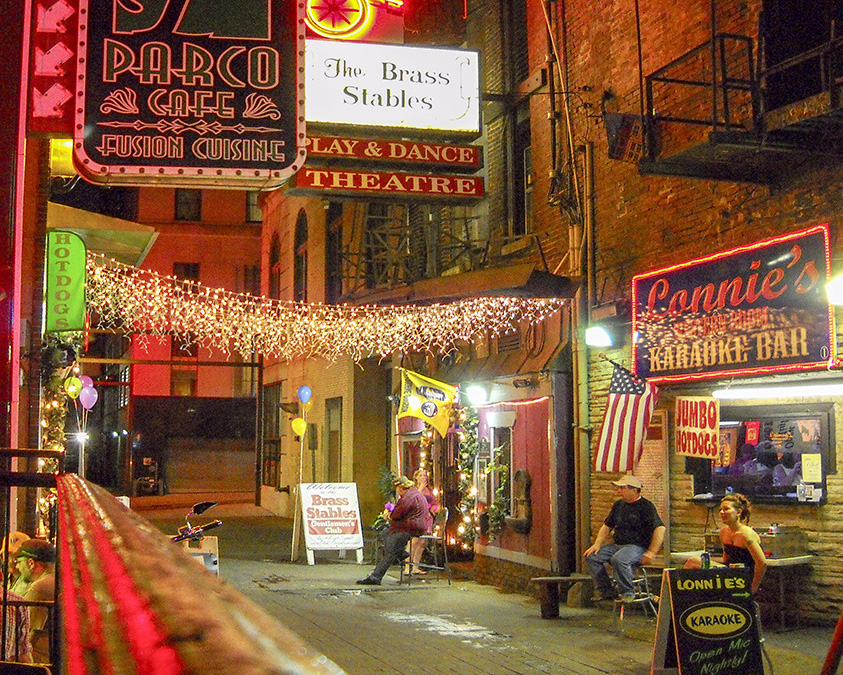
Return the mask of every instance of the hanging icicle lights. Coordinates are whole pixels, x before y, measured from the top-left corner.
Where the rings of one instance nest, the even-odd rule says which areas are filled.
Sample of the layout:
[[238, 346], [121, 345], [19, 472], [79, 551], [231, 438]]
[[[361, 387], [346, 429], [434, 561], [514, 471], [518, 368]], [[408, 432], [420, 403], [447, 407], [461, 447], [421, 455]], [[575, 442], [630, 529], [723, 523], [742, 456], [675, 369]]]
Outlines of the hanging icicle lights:
[[487, 335], [496, 336], [513, 331], [523, 320], [534, 324], [560, 311], [565, 300], [503, 297], [472, 298], [447, 304], [392, 306], [328, 305], [278, 301], [203, 286], [197, 282], [163, 276], [88, 253], [87, 301], [89, 311], [98, 315], [98, 327], [158, 335], [192, 335], [201, 346], [236, 352], [246, 358], [258, 353], [290, 360], [300, 357], [323, 357], [332, 361], [347, 355], [357, 362], [372, 356], [384, 358], [396, 353], [420, 351], [447, 354], [460, 342], [470, 342]]

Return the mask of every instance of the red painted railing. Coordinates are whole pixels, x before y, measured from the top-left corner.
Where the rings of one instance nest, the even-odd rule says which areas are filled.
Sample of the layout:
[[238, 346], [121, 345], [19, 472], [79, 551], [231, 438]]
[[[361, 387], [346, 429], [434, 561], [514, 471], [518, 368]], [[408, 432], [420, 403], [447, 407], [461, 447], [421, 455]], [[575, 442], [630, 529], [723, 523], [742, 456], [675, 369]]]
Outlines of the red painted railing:
[[197, 565], [182, 549], [102, 489], [70, 473], [57, 476], [59, 519], [59, 578], [64, 672], [68, 675], [143, 673], [158, 675], [217, 675], [224, 673], [263, 675], [286, 673], [321, 675], [343, 673], [337, 666], [312, 649], [245, 598]]

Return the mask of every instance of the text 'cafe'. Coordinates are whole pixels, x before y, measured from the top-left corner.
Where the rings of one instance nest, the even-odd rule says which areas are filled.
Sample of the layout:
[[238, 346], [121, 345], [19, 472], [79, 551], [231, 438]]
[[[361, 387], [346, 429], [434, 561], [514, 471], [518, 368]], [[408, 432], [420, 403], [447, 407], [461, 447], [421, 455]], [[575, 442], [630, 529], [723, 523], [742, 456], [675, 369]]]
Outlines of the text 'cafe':
[[767, 600], [774, 624], [806, 619], [836, 620], [839, 609], [824, 605], [820, 588], [839, 582], [837, 570], [843, 569], [843, 546], [826, 524], [839, 520], [843, 494], [835, 440], [843, 435], [843, 371], [837, 361], [833, 314], [825, 289], [830, 273], [829, 227], [821, 225], [635, 276], [632, 282], [632, 348], [634, 373], [660, 388], [659, 402], [650, 427], [650, 437], [660, 439], [661, 466], [670, 466], [665, 481], [671, 527], [669, 564], [680, 567], [683, 555], [707, 550], [716, 557], [720, 552], [718, 505], [725, 494], [742, 493], [753, 503], [751, 526], [759, 530], [768, 564], [767, 576], [784, 575], [789, 598], [776, 597], [782, 580], [765, 579], [759, 597]]

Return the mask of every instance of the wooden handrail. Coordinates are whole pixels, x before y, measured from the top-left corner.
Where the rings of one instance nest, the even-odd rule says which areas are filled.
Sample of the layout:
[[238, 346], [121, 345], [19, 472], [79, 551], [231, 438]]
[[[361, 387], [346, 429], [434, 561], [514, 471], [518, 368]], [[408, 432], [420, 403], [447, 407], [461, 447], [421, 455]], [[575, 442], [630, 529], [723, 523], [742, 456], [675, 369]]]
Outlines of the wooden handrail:
[[58, 476], [60, 599], [63, 625], [64, 671], [68, 675], [86, 675], [90, 672], [131, 673], [166, 673], [170, 675], [217, 675], [221, 673], [336, 675], [344, 671], [304, 643], [243, 596], [197, 565], [185, 552], [106, 491], [71, 473]]

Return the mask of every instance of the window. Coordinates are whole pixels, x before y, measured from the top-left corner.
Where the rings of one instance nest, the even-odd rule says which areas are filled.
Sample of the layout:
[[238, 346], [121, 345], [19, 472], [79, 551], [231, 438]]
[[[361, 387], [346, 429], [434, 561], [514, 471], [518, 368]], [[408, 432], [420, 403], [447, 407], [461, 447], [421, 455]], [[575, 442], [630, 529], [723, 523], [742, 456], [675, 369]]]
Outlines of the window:
[[239, 271], [242, 273], [239, 275], [238, 292], [245, 292], [255, 296], [260, 296], [261, 280], [261, 272], [260, 265], [244, 265]]
[[201, 190], [189, 189], [175, 189], [175, 220], [180, 221], [197, 221], [201, 220]]
[[410, 276], [407, 269], [410, 262], [408, 212], [407, 206], [402, 204], [379, 202], [369, 202], [366, 206], [365, 224], [363, 234], [364, 260], [364, 276], [367, 288], [377, 288], [388, 287], [401, 283], [406, 283]]
[[490, 429], [491, 439], [491, 458], [490, 465], [496, 468], [492, 471], [490, 488], [489, 503], [497, 505], [505, 515], [509, 515], [511, 510], [513, 482], [512, 477], [512, 427], [495, 427]]
[[259, 204], [260, 191], [249, 191], [246, 193], [247, 199], [247, 207], [246, 220], [250, 223], [258, 223], [262, 222], [262, 210]]
[[270, 247], [269, 262], [269, 283], [268, 294], [271, 299], [280, 299], [280, 278], [281, 274], [280, 255], [280, 242], [278, 232], [273, 234]]
[[341, 202], [329, 202], [326, 212], [325, 275], [325, 302], [329, 304], [337, 304], [342, 296], [343, 289], [342, 276], [342, 221], [343, 207]]
[[263, 392], [263, 433], [262, 464], [261, 477], [263, 485], [274, 487], [279, 486], [280, 472], [279, 474], [282, 421], [285, 416], [281, 406], [281, 383], [265, 386]]
[[173, 262], [173, 276], [179, 279], [191, 281], [199, 281], [200, 263]]
[[196, 392], [198, 373], [196, 367], [186, 366], [174, 366], [171, 368], [170, 389], [170, 395], [176, 397], [192, 397], [196, 396]]
[[325, 429], [327, 448], [327, 482], [340, 482], [342, 478], [342, 397], [325, 399]]
[[308, 242], [307, 217], [303, 209], [301, 210], [297, 218], [295, 229], [295, 239], [294, 282], [294, 301], [306, 302], [307, 298], [307, 264]]
[[532, 228], [533, 194], [533, 182], [531, 152], [531, 127], [529, 113], [529, 108], [526, 104], [519, 107], [517, 111], [512, 142], [512, 156], [513, 170], [512, 174], [515, 178], [512, 187], [512, 211], [510, 215], [512, 224], [511, 234], [515, 236], [527, 234]]
[[528, 42], [527, 27], [527, 13], [526, 0], [507, 0], [504, 4], [504, 39], [507, 44], [510, 57], [509, 64], [509, 81], [510, 88], [514, 88], [529, 76]]
[[686, 458], [686, 473], [693, 475], [695, 498], [718, 499], [731, 490], [763, 503], [796, 503], [805, 497], [803, 485], [810, 486], [811, 493], [820, 490], [825, 501], [826, 474], [836, 473], [836, 458], [832, 419], [833, 403], [808, 405], [722, 406], [720, 416], [720, 451], [717, 460]]

